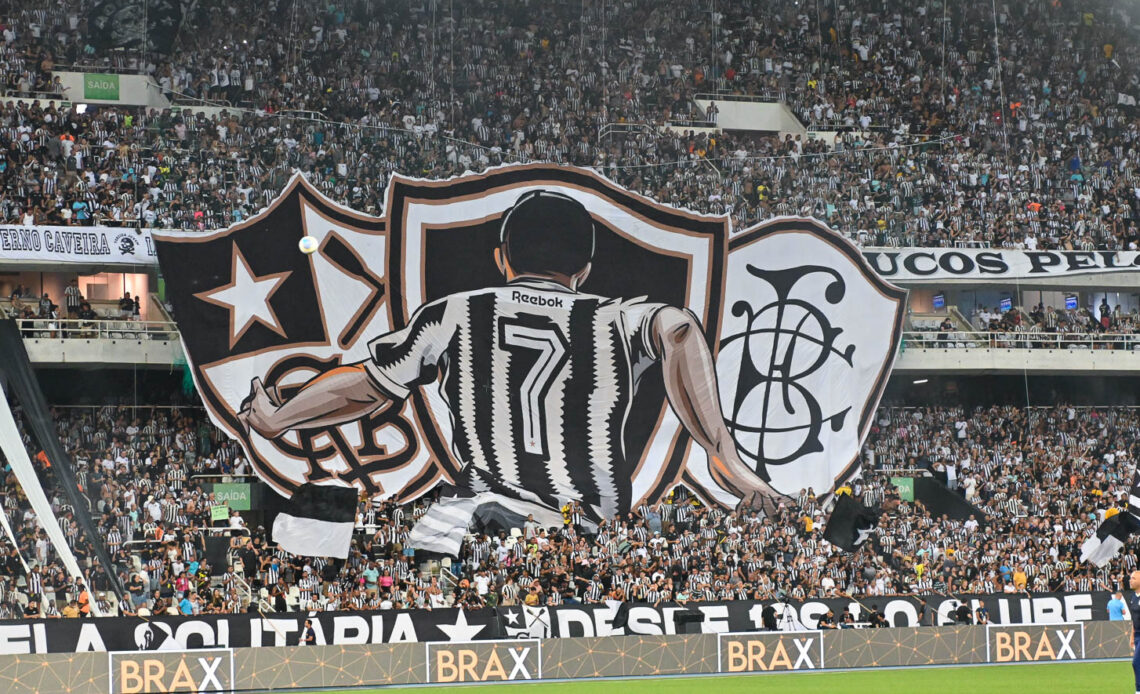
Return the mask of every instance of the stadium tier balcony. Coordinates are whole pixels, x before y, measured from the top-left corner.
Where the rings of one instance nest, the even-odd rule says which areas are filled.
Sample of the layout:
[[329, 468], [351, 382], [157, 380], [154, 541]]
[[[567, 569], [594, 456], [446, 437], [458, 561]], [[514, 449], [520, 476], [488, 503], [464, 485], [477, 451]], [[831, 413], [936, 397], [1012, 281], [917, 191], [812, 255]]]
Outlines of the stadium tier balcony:
[[[949, 331], [911, 330], [903, 332], [895, 370], [901, 374], [954, 373], [965, 375], [983, 373], [1063, 373], [1094, 373], [1104, 375], [1140, 372], [1140, 332], [1051, 332], [1032, 330], [977, 330], [961, 328]], [[18, 319], [31, 361], [39, 366], [102, 365], [172, 366], [186, 361], [177, 327], [172, 321]]]
[[113, 300], [84, 300], [84, 312], [68, 314], [54, 303], [49, 317], [44, 317], [31, 307], [36, 299], [0, 300], [0, 318], [14, 318], [33, 364], [43, 367], [64, 367], [68, 366], [99, 367], [130, 366], [161, 368], [184, 363], [185, 359], [177, 326], [156, 295], [150, 294], [145, 302], [147, 309], [142, 316], [119, 309], [120, 302]]
[[893, 369], [901, 374], [956, 373], [963, 374], [988, 373], [1094, 373], [1104, 375], [1140, 372], [1140, 333], [1089, 332], [973, 331], [956, 330], [945, 332], [912, 331], [903, 333], [900, 355]]
[[176, 324], [168, 321], [33, 319], [18, 319], [18, 323], [31, 361], [41, 366], [83, 365], [87, 366], [106, 365], [171, 366], [185, 360]]

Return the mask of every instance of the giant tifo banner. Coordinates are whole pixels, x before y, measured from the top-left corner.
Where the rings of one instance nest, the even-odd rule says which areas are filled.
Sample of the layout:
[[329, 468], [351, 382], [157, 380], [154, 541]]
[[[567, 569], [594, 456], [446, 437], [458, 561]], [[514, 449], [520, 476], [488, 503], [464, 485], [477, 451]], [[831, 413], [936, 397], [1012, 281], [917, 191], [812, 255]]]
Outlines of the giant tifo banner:
[[[194, 617], [108, 618], [85, 620], [17, 620], [0, 622], [0, 655], [36, 653], [69, 653], [91, 651], [175, 651], [189, 649], [298, 646], [306, 619], [312, 619], [318, 645], [340, 645], [423, 642], [464, 643], [487, 640], [646, 635], [753, 633], [764, 630], [763, 614], [768, 606], [773, 607], [778, 630], [791, 632], [815, 629], [819, 618], [831, 609], [837, 617], [848, 608], [857, 621], [864, 623], [875, 608], [895, 627], [924, 627], [954, 624], [952, 613], [961, 600], [973, 610], [984, 606], [993, 625], [1055, 625], [1107, 620], [1108, 591], [1076, 593], [1006, 594], [945, 596], [941, 595], [866, 598], [859, 602], [841, 598], [784, 602], [740, 601], [712, 602], [689, 606], [632, 604], [622, 607], [600, 604], [532, 608], [520, 606], [465, 611], [458, 609], [216, 615]], [[897, 639], [906, 631], [891, 630]]]
[[437, 182], [392, 176], [383, 217], [371, 217], [334, 205], [297, 175], [268, 209], [244, 223], [212, 233], [155, 233], [156, 249], [198, 388], [214, 422], [242, 442], [258, 474], [283, 496], [305, 489], [303, 517], [329, 515], [338, 503], [322, 501], [321, 490], [349, 484], [368, 496], [410, 500], [443, 483], [452, 492], [412, 529], [413, 547], [455, 552], [471, 517], [487, 506], [556, 524], [562, 504], [577, 500], [588, 523], [656, 501], [682, 483], [709, 504], [766, 506], [809, 486], [824, 494], [857, 471], [859, 447], [888, 378], [899, 341], [906, 293], [876, 276], [854, 245], [812, 218], [776, 218], [730, 237], [728, 220], [674, 209], [634, 194], [587, 169], [529, 164]]

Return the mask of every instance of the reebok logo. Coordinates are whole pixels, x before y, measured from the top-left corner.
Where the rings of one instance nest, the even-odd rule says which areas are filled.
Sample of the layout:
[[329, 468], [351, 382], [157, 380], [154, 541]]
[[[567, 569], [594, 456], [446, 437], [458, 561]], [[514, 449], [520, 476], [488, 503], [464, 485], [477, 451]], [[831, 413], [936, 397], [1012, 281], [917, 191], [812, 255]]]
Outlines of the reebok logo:
[[518, 290], [514, 290], [511, 297], [513, 302], [525, 303], [537, 306], [542, 306], [563, 308], [565, 304], [562, 297], [536, 295], [524, 293]]

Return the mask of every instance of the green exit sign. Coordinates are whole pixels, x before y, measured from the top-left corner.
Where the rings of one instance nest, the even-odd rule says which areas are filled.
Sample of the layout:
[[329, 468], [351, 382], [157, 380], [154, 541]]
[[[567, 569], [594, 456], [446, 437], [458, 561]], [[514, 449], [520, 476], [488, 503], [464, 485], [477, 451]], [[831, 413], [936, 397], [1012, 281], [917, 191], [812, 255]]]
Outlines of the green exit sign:
[[90, 73], [84, 75], [84, 98], [98, 100], [118, 100], [120, 96], [120, 85], [119, 74], [108, 74]]

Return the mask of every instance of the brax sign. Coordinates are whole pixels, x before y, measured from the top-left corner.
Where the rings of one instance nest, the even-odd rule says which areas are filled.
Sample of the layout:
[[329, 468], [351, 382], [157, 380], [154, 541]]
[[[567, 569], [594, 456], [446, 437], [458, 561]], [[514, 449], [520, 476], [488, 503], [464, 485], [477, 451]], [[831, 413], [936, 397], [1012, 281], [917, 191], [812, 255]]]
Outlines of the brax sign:
[[496, 641], [461, 643], [432, 643], [426, 645], [427, 663], [427, 681], [440, 683], [510, 681], [539, 679], [541, 675], [541, 646], [539, 640], [519, 640], [515, 641]]
[[1084, 658], [1084, 626], [1080, 624], [1051, 625], [989, 626], [987, 630], [987, 649], [989, 663], [1000, 663], [1075, 660]]
[[824, 668], [824, 656], [822, 631], [807, 632], [752, 633], [740, 634], [722, 634], [719, 638], [719, 672], [751, 672], [809, 670]]
[[234, 691], [233, 651], [229, 649], [204, 650], [169, 652], [109, 652], [110, 694], [147, 694], [157, 692], [217, 692]]

